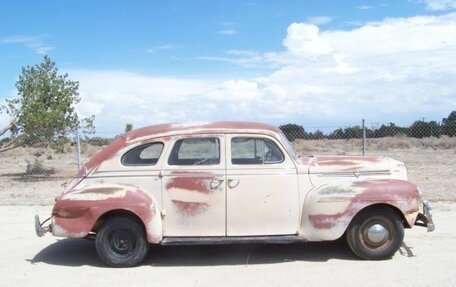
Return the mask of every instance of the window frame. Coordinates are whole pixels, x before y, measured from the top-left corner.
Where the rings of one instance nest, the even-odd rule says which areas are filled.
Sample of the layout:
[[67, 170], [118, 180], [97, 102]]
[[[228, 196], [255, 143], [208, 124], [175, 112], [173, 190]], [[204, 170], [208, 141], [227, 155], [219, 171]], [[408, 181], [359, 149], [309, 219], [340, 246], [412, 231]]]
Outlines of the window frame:
[[[144, 144], [137, 145], [128, 149], [128, 150], [124, 152], [120, 158], [120, 162], [121, 166], [126, 167], [142, 167], [146, 166], [153, 167], [158, 165], [164, 153], [165, 149], [165, 145], [163, 142], [159, 141], [153, 141], [155, 142], [142, 143]], [[148, 163], [134, 164], [127, 164], [124, 162], [124, 158], [130, 153], [136, 150], [143, 148], [143, 150], [155, 144], [161, 144], [162, 148], [158, 157], [155, 163], [153, 164]], [[141, 154], [139, 152], [138, 156]]]

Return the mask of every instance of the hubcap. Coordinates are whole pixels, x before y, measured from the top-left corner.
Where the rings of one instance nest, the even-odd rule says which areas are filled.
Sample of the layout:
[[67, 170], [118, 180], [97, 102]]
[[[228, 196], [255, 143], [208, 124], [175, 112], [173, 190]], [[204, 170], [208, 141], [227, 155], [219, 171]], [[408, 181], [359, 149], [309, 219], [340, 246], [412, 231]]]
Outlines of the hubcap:
[[134, 248], [134, 239], [131, 234], [131, 233], [121, 230], [117, 231], [115, 231], [111, 236], [110, 242], [111, 248], [115, 253], [120, 254], [127, 254], [133, 250]]
[[370, 226], [367, 231], [367, 238], [371, 243], [376, 244], [381, 244], [385, 242], [388, 238], [389, 236], [389, 232], [383, 225], [379, 224], [375, 224], [371, 226]]

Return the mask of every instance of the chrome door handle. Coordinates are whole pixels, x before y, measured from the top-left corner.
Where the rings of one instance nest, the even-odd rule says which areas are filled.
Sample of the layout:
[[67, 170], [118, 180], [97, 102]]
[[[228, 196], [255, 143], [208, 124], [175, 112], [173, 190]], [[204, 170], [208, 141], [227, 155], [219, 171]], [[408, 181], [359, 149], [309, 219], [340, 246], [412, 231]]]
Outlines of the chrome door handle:
[[238, 179], [228, 179], [228, 187], [232, 189], [237, 187], [240, 183], [240, 180]]
[[224, 180], [222, 179], [212, 179], [210, 182], [210, 188], [212, 189], [216, 189], [220, 187]]

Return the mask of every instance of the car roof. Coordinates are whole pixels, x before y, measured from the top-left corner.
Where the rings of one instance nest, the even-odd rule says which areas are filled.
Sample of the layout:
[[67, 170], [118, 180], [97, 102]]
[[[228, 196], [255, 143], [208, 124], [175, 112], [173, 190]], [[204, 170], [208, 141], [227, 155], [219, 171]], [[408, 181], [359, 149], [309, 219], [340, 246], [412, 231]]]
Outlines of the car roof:
[[280, 129], [271, 125], [252, 122], [230, 121], [217, 121], [215, 122], [176, 124], [166, 124], [154, 125], [136, 129], [121, 135], [108, 145], [92, 157], [78, 173], [75, 177], [82, 177], [89, 171], [97, 166], [103, 161], [111, 157], [121, 149], [132, 144], [154, 138], [176, 135], [180, 135], [200, 133], [255, 133], [266, 134], [274, 136], [280, 132]]
[[261, 123], [241, 121], [216, 121], [212, 122], [179, 123], [175, 124], [162, 124], [149, 126], [133, 130], [123, 135], [127, 142], [142, 140], [146, 138], [184, 134], [201, 133], [261, 133], [272, 134], [274, 135], [280, 132], [280, 129], [271, 125]]

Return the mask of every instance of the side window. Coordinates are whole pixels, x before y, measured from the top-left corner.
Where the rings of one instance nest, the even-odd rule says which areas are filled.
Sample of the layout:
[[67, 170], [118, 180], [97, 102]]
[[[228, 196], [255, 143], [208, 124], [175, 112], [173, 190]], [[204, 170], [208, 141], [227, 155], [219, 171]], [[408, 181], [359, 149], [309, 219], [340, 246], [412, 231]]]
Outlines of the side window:
[[283, 154], [274, 142], [268, 139], [256, 138], [242, 137], [232, 138], [231, 145], [231, 163], [240, 165], [244, 164], [248, 165], [255, 164], [270, 164], [279, 163], [283, 162], [284, 158]]
[[150, 144], [145, 144], [134, 148], [128, 151], [122, 156], [121, 163], [126, 166], [156, 165], [163, 149], [163, 143], [148, 143]]
[[218, 138], [191, 138], [187, 139], [178, 140], [175, 144], [171, 152], [168, 162], [169, 165], [216, 165], [220, 163], [220, 144]]

